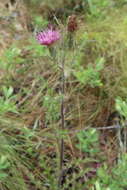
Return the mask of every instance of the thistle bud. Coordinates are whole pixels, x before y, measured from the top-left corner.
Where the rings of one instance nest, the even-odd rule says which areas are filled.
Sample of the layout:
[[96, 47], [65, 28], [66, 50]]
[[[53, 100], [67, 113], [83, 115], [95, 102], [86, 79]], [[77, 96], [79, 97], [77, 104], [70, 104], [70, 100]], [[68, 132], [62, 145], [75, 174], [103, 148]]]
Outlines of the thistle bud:
[[69, 32], [73, 32], [77, 30], [78, 28], [77, 19], [76, 15], [72, 15], [68, 17], [67, 28], [67, 29]]

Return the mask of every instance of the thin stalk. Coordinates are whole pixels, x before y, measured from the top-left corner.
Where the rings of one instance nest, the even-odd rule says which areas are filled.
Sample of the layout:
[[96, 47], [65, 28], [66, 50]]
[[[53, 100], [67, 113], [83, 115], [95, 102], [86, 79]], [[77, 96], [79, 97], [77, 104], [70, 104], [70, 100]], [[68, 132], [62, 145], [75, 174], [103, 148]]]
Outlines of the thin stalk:
[[50, 54], [54, 61], [55, 61], [56, 57], [56, 51], [55, 47], [49, 46], [49, 50]]
[[[61, 78], [62, 76], [61, 81], [61, 92], [62, 96], [61, 103], [61, 129], [64, 130], [65, 128], [65, 119], [64, 110], [65, 110], [64, 106], [64, 102], [65, 88], [65, 80], [64, 65], [64, 59], [61, 66]], [[63, 169], [64, 153], [64, 141], [63, 137], [61, 137], [60, 144], [60, 156], [59, 171], [59, 175], [58, 186], [58, 190], [60, 190], [60, 187], [62, 187], [62, 179]]]

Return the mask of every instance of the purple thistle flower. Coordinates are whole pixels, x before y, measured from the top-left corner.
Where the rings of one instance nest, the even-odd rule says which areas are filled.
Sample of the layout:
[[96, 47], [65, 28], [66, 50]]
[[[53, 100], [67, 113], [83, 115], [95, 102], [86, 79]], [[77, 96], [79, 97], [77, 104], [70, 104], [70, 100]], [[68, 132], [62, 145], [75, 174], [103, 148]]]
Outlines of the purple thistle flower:
[[55, 42], [60, 39], [60, 34], [58, 30], [54, 30], [53, 27], [49, 27], [51, 28], [47, 28], [47, 29], [43, 31], [38, 33], [36, 36], [37, 39], [40, 44], [43, 45], [50, 46]]

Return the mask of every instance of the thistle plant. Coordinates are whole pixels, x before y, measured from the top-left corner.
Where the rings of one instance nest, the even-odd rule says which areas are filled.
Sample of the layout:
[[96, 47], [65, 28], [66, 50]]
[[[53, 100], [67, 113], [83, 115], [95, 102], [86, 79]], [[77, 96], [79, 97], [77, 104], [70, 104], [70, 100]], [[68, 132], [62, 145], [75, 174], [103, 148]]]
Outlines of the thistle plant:
[[[49, 26], [47, 29], [41, 32], [37, 33], [37, 34], [36, 38], [41, 45], [44, 45], [48, 47], [50, 52], [51, 56], [54, 60], [55, 62], [56, 54], [55, 50], [54, 45], [56, 42], [56, 41], [60, 40], [61, 36], [59, 30], [54, 29], [53, 26]], [[61, 103], [61, 108], [60, 112], [61, 118], [61, 129], [64, 130], [65, 126], [64, 109], [64, 100], [65, 88], [65, 84], [64, 67], [64, 58], [63, 58], [60, 66], [61, 72], [61, 96], [62, 94]], [[60, 139], [60, 158], [59, 169], [58, 186], [58, 190], [61, 187], [62, 183], [63, 166], [64, 154], [64, 141], [62, 136]]]

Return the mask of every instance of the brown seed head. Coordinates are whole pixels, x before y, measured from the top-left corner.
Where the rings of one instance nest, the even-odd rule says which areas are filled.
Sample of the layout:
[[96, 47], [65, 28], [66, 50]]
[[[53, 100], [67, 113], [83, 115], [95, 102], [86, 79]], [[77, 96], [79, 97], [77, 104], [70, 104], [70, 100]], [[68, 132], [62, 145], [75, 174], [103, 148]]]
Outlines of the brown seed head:
[[78, 29], [77, 16], [76, 15], [72, 15], [68, 17], [67, 28], [67, 29], [69, 32], [73, 32], [77, 30]]

